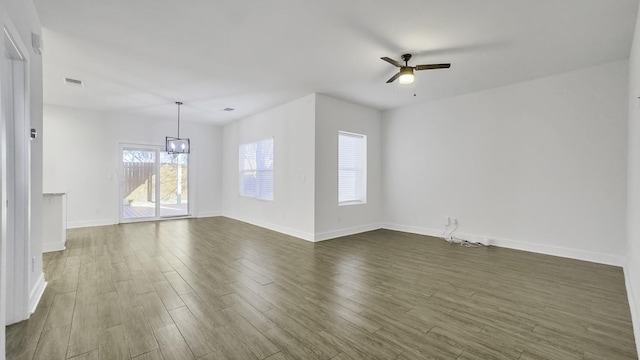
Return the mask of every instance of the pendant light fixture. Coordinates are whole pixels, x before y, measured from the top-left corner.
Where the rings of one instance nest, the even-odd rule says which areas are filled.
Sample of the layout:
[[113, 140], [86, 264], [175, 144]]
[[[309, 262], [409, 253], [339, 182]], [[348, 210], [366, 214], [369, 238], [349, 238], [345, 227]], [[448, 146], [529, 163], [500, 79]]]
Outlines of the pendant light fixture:
[[180, 106], [184, 104], [181, 102], [174, 102], [178, 106], [177, 125], [177, 137], [166, 137], [166, 146], [165, 150], [167, 153], [178, 154], [184, 153], [189, 154], [190, 152], [190, 140], [187, 138], [180, 138]]

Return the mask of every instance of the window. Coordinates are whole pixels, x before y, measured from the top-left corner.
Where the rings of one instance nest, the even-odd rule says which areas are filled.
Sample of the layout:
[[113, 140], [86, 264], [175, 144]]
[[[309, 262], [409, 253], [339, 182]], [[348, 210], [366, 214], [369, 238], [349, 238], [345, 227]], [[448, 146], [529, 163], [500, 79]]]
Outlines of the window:
[[367, 151], [366, 142], [366, 136], [347, 132], [339, 132], [338, 141], [338, 201], [339, 205], [363, 204], [366, 203], [366, 155]]
[[273, 200], [273, 138], [240, 145], [239, 150], [240, 188], [240, 195], [250, 197], [266, 200]]

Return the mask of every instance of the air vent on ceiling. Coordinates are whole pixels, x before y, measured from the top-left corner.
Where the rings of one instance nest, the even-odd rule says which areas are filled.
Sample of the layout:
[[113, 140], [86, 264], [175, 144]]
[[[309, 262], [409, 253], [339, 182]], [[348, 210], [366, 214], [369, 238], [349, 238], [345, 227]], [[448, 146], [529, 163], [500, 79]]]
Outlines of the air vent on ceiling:
[[229, 112], [236, 110], [234, 108], [230, 108], [228, 107], [222, 110]]
[[70, 78], [65, 77], [64, 79], [64, 83], [67, 85], [83, 87], [84, 85], [83, 81], [81, 80]]

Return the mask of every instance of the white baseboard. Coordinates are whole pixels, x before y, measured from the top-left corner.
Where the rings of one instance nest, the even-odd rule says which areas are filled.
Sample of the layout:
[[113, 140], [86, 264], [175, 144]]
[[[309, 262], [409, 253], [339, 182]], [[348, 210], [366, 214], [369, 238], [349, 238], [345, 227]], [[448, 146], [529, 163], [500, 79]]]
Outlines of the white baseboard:
[[61, 251], [66, 249], [65, 243], [53, 244], [55, 243], [43, 243], [42, 246], [42, 252], [45, 253], [50, 252]]
[[197, 218], [217, 217], [223, 216], [223, 215], [222, 211], [211, 211], [207, 212], [200, 212], [194, 216]]
[[29, 306], [28, 304], [29, 314], [34, 313], [41, 298], [46, 288], [47, 284], [44, 277], [44, 273], [41, 274], [32, 290], [31, 290], [29, 298]]
[[603, 264], [621, 267], [625, 265], [625, 257], [620, 255], [606, 254], [582, 250], [535, 243], [503, 239], [496, 239], [490, 238], [490, 244], [501, 247], [532, 252], [580, 260]]
[[229, 213], [223, 212], [222, 216], [248, 223], [253, 225], [271, 230], [312, 242], [314, 241], [314, 234], [294, 229], [264, 221]]
[[[475, 234], [468, 234], [456, 232], [453, 234], [456, 238], [474, 242], [488, 243], [489, 245], [543, 254], [580, 260], [622, 267], [625, 263], [625, 257], [620, 255], [606, 254], [550, 245], [515, 240], [494, 238]], [[443, 230], [418, 227], [409, 225], [386, 223], [383, 227], [387, 229], [437, 237], [443, 237]]]
[[[443, 230], [394, 223], [372, 224], [343, 229], [334, 230], [321, 233], [311, 233], [260, 220], [224, 212], [199, 213], [197, 217], [223, 216], [231, 218], [309, 241], [321, 241], [331, 239], [336, 237], [345, 236], [381, 228], [437, 237], [443, 237]], [[507, 239], [492, 238], [475, 234], [466, 234], [456, 232], [455, 237], [474, 242], [490, 243], [490, 245], [532, 252], [593, 262], [622, 267], [625, 263], [625, 257], [621, 255], [606, 254], [550, 245]], [[111, 219], [69, 222], [66, 228], [76, 228], [112, 225], [118, 223]]]
[[230, 218], [281, 233], [299, 238], [306, 241], [315, 242], [327, 240], [339, 237], [351, 235], [368, 231], [379, 229], [383, 226], [380, 224], [372, 224], [335, 230], [321, 233], [310, 233], [290, 228], [264, 221], [228, 213], [223, 213], [222, 216]]
[[[80, 228], [92, 227], [114, 225], [120, 222], [116, 219], [97, 219], [95, 220], [71, 221], [67, 221], [67, 229]], [[214, 211], [210, 212], [201, 212], [193, 217], [199, 218], [214, 217], [219, 216], [223, 216], [222, 211]], [[57, 251], [56, 249], [51, 251]], [[148, 221], [147, 219], [143, 221]]]
[[118, 223], [118, 221], [114, 219], [98, 219], [94, 220], [74, 221], [68, 221], [67, 223], [67, 227], [68, 229], [75, 228], [79, 228], [92, 227], [101, 226], [114, 225]]
[[408, 225], [399, 224], [391, 223], [382, 223], [382, 228], [390, 230], [398, 231], [417, 234], [421, 235], [425, 235], [435, 237], [442, 238], [443, 234], [442, 230], [427, 228]]
[[[640, 308], [640, 303], [637, 302], [638, 299], [635, 296], [633, 285], [631, 270], [628, 263], [623, 267], [624, 272], [626, 289], [627, 293], [630, 310], [631, 314], [635, 340], [636, 343], [637, 353], [640, 354], [640, 313], [638, 312]], [[636, 288], [635, 291], [640, 291], [640, 289]]]
[[339, 237], [351, 235], [365, 232], [375, 230], [382, 228], [382, 224], [376, 223], [378, 224], [372, 224], [353, 227], [335, 230], [319, 233], [315, 233], [314, 237], [315, 241], [322, 241], [332, 239]]

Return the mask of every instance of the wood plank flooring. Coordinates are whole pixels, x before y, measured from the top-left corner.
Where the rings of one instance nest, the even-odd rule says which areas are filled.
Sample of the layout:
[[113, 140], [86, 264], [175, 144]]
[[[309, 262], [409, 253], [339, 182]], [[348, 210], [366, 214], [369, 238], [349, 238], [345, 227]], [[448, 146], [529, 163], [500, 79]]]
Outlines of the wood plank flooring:
[[261, 359], [276, 360], [299, 359], [522, 359], [637, 359], [622, 269], [615, 267], [500, 248], [466, 248], [424, 236], [381, 230], [318, 243], [311, 243], [222, 217], [131, 224], [68, 230], [67, 250], [43, 255], [48, 286], [35, 313], [29, 320], [7, 327], [7, 359]]

